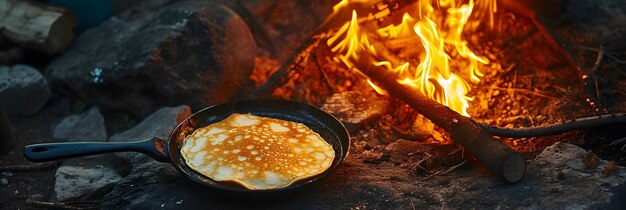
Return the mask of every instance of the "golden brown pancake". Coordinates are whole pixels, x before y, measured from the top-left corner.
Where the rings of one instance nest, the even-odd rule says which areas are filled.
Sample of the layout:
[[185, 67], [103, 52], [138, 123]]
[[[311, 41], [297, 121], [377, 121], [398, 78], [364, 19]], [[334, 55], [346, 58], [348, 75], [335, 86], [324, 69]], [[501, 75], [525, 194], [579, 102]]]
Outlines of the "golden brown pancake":
[[297, 181], [311, 177], [323, 172], [330, 167], [335, 155], [332, 146], [322, 139], [319, 135], [303, 124], [279, 119], [258, 116], [250, 114], [240, 114], [236, 113], [221, 121], [196, 130], [185, 139], [181, 152], [188, 166], [194, 170], [216, 181], [234, 181], [249, 189], [255, 190], [280, 188], [285, 187]]

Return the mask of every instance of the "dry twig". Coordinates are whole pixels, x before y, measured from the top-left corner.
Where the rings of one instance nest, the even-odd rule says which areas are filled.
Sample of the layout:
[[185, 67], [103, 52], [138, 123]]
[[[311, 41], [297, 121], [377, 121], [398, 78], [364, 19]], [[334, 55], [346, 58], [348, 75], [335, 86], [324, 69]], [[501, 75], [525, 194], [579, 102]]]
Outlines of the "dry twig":
[[550, 99], [556, 100], [558, 98], [544, 94], [537, 92], [524, 89], [518, 88], [505, 88], [495, 87], [491, 87], [490, 89], [506, 91], [508, 92], [509, 91], [524, 93], [533, 95]]
[[100, 206], [101, 201], [80, 201], [58, 202], [54, 202], [40, 201], [32, 200], [28, 199], [26, 203], [34, 206], [47, 208], [62, 209], [79, 210], [94, 209], [98, 209]]
[[313, 60], [314, 60], [316, 65], [323, 77], [326, 85], [334, 92], [338, 92], [334, 86], [332, 85], [328, 76], [321, 65], [318, 58], [317, 54], [313, 53], [312, 52]]
[[48, 168], [49, 167], [56, 166], [61, 161], [52, 161], [54, 162], [49, 162], [37, 164], [17, 165], [12, 165], [0, 166], [0, 171], [30, 171]]
[[461, 166], [467, 162], [467, 160], [464, 160], [464, 161], [456, 165], [450, 167], [446, 169], [442, 169], [437, 171], [430, 175], [422, 179], [423, 180], [429, 179], [430, 178], [434, 176], [442, 175], [450, 172]]
[[405, 140], [422, 142], [426, 140], [428, 136], [426, 135], [419, 135], [409, 133], [408, 131], [404, 131], [396, 126], [392, 125], [391, 126], [391, 130], [400, 138]]

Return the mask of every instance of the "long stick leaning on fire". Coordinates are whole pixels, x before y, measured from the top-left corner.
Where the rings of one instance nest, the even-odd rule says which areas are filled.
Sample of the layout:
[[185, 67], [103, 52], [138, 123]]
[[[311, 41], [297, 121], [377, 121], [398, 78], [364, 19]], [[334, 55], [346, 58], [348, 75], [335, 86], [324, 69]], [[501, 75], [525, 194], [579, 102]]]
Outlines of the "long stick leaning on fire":
[[[555, 124], [526, 128], [506, 128], [477, 123], [473, 119], [463, 116], [447, 107], [432, 100], [408, 87], [397, 82], [397, 73], [386, 71], [379, 66], [373, 65], [374, 57], [366, 54], [358, 57], [353, 63], [358, 70], [378, 86], [386, 90], [390, 96], [400, 99], [440, 127], [449, 132], [453, 141], [461, 145], [469, 151], [492, 171], [511, 183], [521, 180], [526, 170], [526, 163], [522, 156], [498, 140], [494, 136], [498, 136], [520, 138], [549, 135], [585, 128], [609, 125], [619, 123], [626, 123], [626, 114], [611, 114], [578, 119]], [[285, 63], [271, 75], [267, 82], [250, 95], [254, 97], [267, 96], [275, 89], [287, 82], [289, 76], [295, 72], [291, 66], [295, 60], [300, 59], [304, 51], [316, 41], [315, 36], [335, 27], [344, 20], [349, 19], [351, 10], [356, 9], [363, 11], [375, 10], [372, 4], [362, 3], [358, 3], [347, 6], [352, 8], [335, 13], [328, 18], [311, 34]], [[407, 1], [397, 1], [386, 9], [401, 8], [411, 3]]]

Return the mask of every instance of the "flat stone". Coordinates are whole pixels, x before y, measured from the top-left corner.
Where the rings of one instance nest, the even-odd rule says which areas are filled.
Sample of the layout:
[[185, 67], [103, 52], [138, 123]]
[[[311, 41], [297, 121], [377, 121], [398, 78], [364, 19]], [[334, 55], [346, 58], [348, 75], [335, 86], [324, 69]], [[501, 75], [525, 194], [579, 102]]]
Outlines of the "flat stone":
[[50, 98], [52, 94], [47, 81], [41, 73], [32, 67], [25, 65], [16, 65], [11, 67], [5, 66], [0, 66], [0, 101], [9, 115], [14, 115], [18, 114], [27, 115], [32, 115], [39, 111], [46, 103]]
[[171, 209], [181, 207], [190, 207], [186, 205], [180, 206], [176, 205], [174, 201], [183, 200], [192, 192], [194, 186], [184, 191], [180, 186], [190, 186], [183, 177], [178, 174], [175, 168], [168, 164], [152, 161], [140, 165], [134, 168], [130, 175], [123, 178], [103, 199], [102, 209], [160, 209], [162, 204], [168, 203], [167, 208], [163, 207], [165, 209]]
[[[125, 142], [138, 141], [156, 137], [164, 140], [168, 139], [170, 134], [178, 124], [191, 115], [191, 108], [183, 104], [182, 106], [162, 108], [147, 117], [133, 128], [113, 135], [109, 140], [109, 142]], [[129, 160], [135, 165], [137, 164], [144, 163], [152, 159], [140, 153], [116, 153], [116, 154]]]
[[104, 119], [98, 108], [94, 107], [83, 113], [69, 116], [60, 121], [56, 126], [54, 126], [52, 134], [55, 139], [74, 141], [92, 141], [103, 142], [107, 140], [107, 134]]
[[444, 170], [459, 164], [466, 160], [467, 155], [459, 145], [453, 144], [425, 143], [400, 139], [395, 142], [391, 143], [385, 147], [384, 152], [388, 155], [391, 162], [401, 167], [410, 169], [410, 170], [422, 173], [432, 173], [439, 170]]
[[124, 111], [143, 118], [163, 106], [175, 106], [186, 103], [195, 109], [227, 101], [241, 90], [250, 86], [249, 76], [254, 66], [254, 60], [257, 48], [251, 33], [243, 20], [234, 12], [216, 2], [194, 1], [185, 1], [168, 5], [153, 12], [117, 17], [113, 17], [99, 26], [85, 32], [78, 38], [70, 49], [51, 63], [46, 72], [51, 84], [60, 92], [66, 95], [80, 98], [107, 111]]
[[345, 92], [337, 93], [328, 98], [321, 108], [323, 110], [331, 114], [336, 117], [345, 124], [348, 129], [352, 132], [354, 132], [363, 127], [364, 124], [379, 117], [384, 113], [385, 113], [389, 106], [389, 102], [383, 98], [372, 95], [366, 95], [357, 91], [347, 91]]
[[116, 170], [98, 165], [75, 166], [63, 165], [57, 171], [55, 175], [56, 180], [55, 182], [53, 200], [65, 201], [80, 200], [85, 200], [102, 196], [115, 186], [121, 179], [121, 175]]

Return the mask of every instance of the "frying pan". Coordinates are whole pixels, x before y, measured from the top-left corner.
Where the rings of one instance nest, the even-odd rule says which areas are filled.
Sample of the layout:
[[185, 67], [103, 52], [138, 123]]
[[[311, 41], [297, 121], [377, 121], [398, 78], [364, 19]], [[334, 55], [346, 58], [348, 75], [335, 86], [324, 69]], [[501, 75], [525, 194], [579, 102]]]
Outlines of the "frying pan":
[[[348, 132], [341, 122], [331, 115], [327, 113], [309, 105], [290, 101], [266, 99], [256, 99], [239, 101], [212, 106], [195, 113], [180, 123], [171, 134], [168, 140], [153, 138], [135, 142], [124, 142], [120, 143], [106, 142], [82, 142], [48, 143], [29, 145], [24, 148], [24, 157], [33, 162], [42, 162], [74, 157], [113, 152], [131, 151], [144, 153], [158, 161], [171, 163], [180, 173], [190, 180], [213, 189], [238, 193], [273, 194], [303, 187], [319, 180], [331, 173], [346, 158], [350, 145]], [[301, 180], [286, 187], [274, 189], [260, 190], [250, 190], [236, 184], [223, 182], [217, 182], [189, 168], [181, 155], [180, 150], [186, 136], [192, 134], [194, 130], [220, 121], [234, 113], [248, 113], [256, 115], [292, 121], [302, 123], [316, 132], [327, 142], [331, 145], [335, 153], [335, 157], [329, 169], [320, 174], [307, 179]]]

